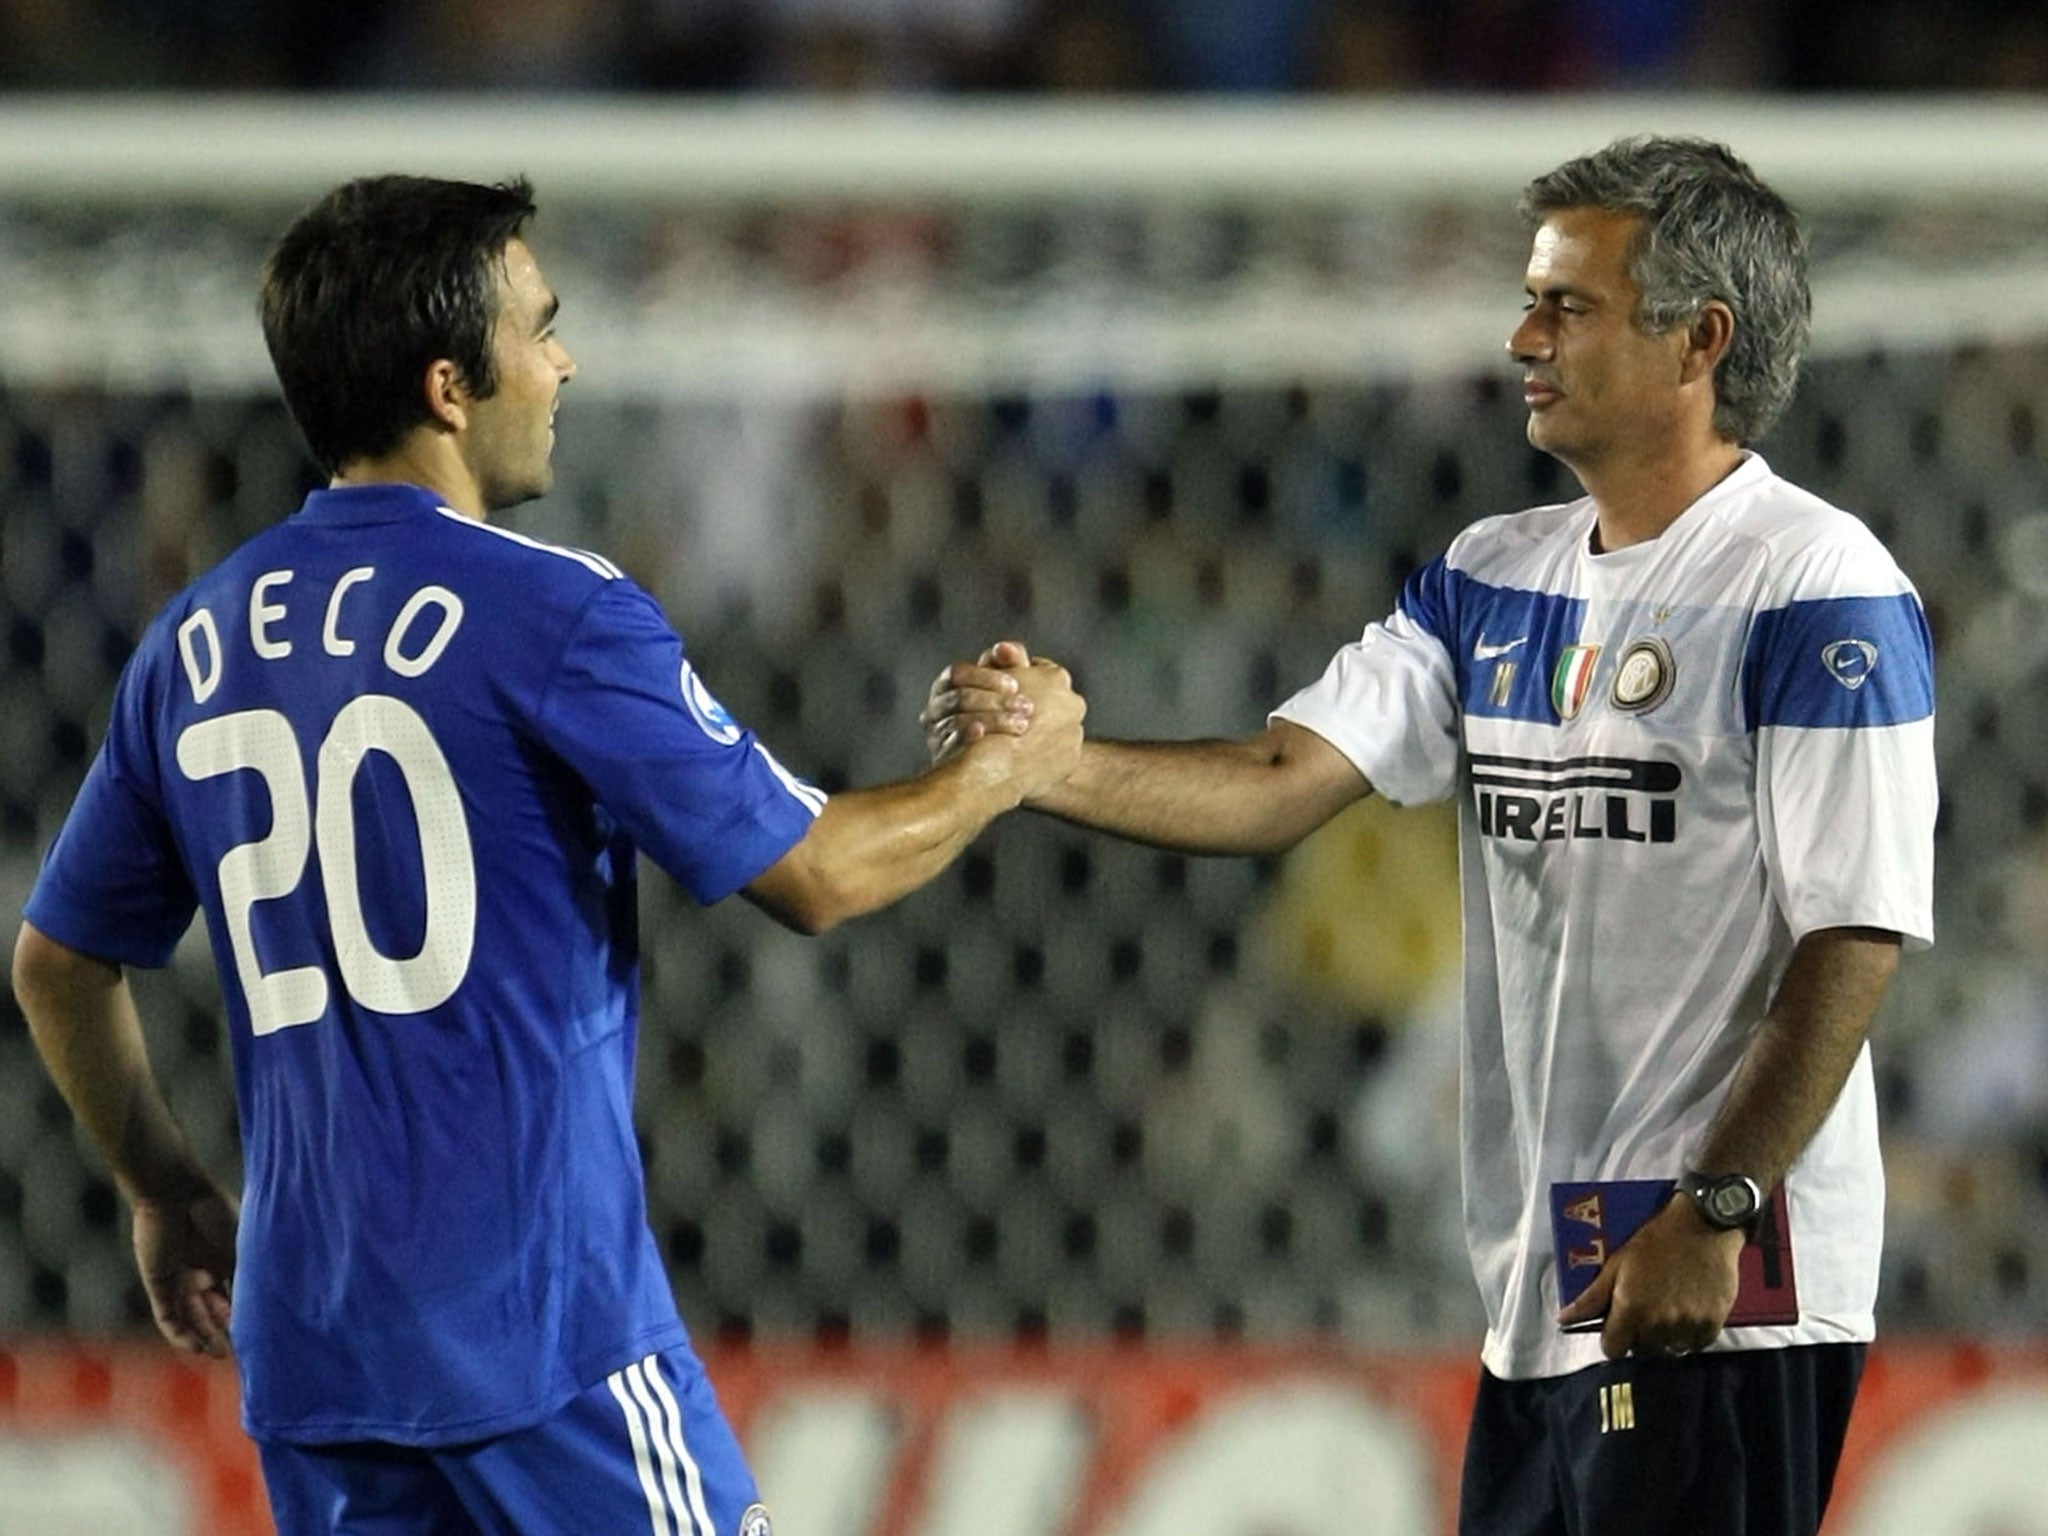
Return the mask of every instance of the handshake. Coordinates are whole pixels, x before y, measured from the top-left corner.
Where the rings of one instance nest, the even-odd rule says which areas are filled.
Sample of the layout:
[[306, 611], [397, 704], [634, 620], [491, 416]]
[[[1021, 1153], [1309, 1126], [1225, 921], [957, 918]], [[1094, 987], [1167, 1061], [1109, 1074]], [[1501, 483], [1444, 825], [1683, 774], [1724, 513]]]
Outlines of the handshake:
[[942, 669], [931, 685], [921, 717], [931, 762], [936, 765], [961, 757], [1002, 781], [1021, 803], [1043, 795], [1065, 781], [1079, 764], [1083, 739], [1082, 723], [1087, 707], [1065, 668], [1044, 658], [1033, 659], [1021, 643], [1003, 640], [990, 648], [975, 663], [955, 662]]

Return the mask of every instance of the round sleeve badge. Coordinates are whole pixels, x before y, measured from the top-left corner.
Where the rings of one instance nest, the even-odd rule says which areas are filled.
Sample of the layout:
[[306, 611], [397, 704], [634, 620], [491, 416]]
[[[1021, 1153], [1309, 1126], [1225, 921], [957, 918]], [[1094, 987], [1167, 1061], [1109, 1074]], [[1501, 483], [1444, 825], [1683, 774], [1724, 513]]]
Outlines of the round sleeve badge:
[[1668, 644], [1661, 637], [1649, 636], [1634, 641], [1623, 654], [1617, 667], [1611, 693], [1612, 707], [1625, 712], [1640, 713], [1653, 709], [1669, 696], [1675, 681], [1675, 662]]
[[714, 697], [685, 657], [680, 668], [680, 688], [683, 699], [692, 716], [708, 737], [722, 745], [731, 745], [738, 742], [744, 730]]
[[1877, 663], [1878, 649], [1874, 643], [1860, 639], [1841, 639], [1828, 644], [1821, 652], [1822, 663], [1836, 682], [1850, 691], [1856, 691], [1868, 680]]

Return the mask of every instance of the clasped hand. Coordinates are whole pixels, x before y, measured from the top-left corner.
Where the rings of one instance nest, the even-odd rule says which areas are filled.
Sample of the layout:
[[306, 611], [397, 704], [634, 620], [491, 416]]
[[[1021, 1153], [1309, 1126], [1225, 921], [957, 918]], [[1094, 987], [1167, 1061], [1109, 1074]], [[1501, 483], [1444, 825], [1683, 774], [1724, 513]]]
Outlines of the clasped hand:
[[976, 663], [956, 662], [943, 669], [934, 680], [921, 716], [931, 761], [937, 765], [973, 748], [1007, 754], [1012, 772], [1022, 780], [1024, 798], [1041, 793], [1065, 779], [1078, 762], [1087, 703], [1074, 689], [1067, 669], [1044, 658], [1032, 658], [1022, 644], [1005, 640], [985, 651]]
[[921, 717], [931, 761], [936, 764], [989, 735], [1023, 736], [1032, 725], [1037, 703], [1026, 686], [1026, 668], [1047, 665], [1041, 660], [1035, 663], [1022, 643], [1004, 640], [987, 649], [975, 663], [955, 662], [942, 669], [933, 681]]

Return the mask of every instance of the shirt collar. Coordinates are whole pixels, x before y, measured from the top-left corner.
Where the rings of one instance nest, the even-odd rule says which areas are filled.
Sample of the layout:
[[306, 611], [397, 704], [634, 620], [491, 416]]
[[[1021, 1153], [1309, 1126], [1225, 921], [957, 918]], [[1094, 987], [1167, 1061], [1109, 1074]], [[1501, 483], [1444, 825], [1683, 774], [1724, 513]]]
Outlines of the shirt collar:
[[358, 525], [396, 522], [441, 512], [445, 505], [436, 494], [420, 486], [403, 483], [384, 483], [312, 490], [298, 516], [305, 521], [331, 525]]

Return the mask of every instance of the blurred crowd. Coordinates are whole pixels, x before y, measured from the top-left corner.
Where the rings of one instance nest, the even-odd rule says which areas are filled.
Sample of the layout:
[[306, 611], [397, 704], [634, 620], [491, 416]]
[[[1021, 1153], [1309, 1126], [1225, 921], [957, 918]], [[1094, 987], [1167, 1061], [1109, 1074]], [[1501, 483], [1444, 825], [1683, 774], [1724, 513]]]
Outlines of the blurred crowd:
[[1126, 0], [309, 0], [287, 7], [260, 0], [0, 0], [0, 89], [420, 90], [511, 89], [653, 92], [1344, 92], [1653, 89], [1841, 91], [2048, 90], [2048, 11], [1992, 0], [1676, 0]]

